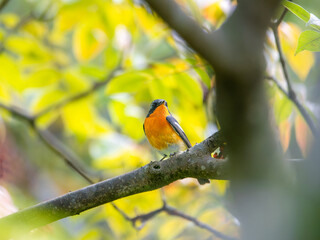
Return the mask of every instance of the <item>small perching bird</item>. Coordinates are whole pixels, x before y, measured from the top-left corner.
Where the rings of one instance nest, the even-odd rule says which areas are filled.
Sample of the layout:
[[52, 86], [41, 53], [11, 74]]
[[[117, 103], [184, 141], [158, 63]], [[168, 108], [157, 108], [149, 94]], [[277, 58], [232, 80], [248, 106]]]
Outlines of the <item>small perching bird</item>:
[[[168, 156], [175, 154], [179, 151], [187, 149], [192, 147], [186, 135], [181, 127], [175, 118], [171, 114], [168, 108], [167, 102], [162, 99], [155, 99], [151, 104], [150, 109], [147, 115], [143, 125], [144, 132], [151, 146], [161, 153], [163, 156], [162, 160]], [[210, 183], [209, 179], [197, 179], [200, 184]]]

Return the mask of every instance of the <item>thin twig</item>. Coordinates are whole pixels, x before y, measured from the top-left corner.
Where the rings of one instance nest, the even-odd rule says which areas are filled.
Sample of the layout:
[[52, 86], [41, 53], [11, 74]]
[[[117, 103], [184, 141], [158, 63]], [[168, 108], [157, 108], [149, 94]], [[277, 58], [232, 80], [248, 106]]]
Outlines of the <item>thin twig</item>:
[[87, 175], [82, 168], [80, 168], [76, 162], [81, 162], [77, 158], [72, 152], [67, 150], [51, 133], [45, 130], [41, 130], [37, 127], [35, 123], [36, 119], [35, 117], [30, 115], [21, 109], [14, 107], [10, 107], [0, 103], [0, 108], [6, 109], [8, 111], [12, 114], [27, 121], [29, 121], [28, 122], [35, 132], [45, 144], [63, 159], [67, 165], [68, 165], [74, 170], [78, 173], [86, 180], [91, 184], [94, 183]]
[[82, 167], [80, 167], [77, 163], [81, 162], [76, 155], [67, 148], [47, 130], [42, 130], [35, 126], [33, 128], [39, 137], [50, 149], [63, 159], [64, 159], [65, 163], [69, 166], [81, 176], [90, 184], [94, 184], [95, 183], [85, 172]]
[[[228, 236], [222, 233], [208, 225], [200, 221], [195, 218], [184, 213], [168, 205], [166, 201], [163, 198], [163, 203], [162, 207], [145, 214], [138, 215], [132, 218], [127, 215], [120, 209], [112, 203], [113, 207], [127, 220], [130, 221], [134, 228], [135, 228], [140, 231], [147, 221], [153, 218], [159, 214], [163, 212], [167, 213], [169, 215], [180, 217], [193, 223], [200, 228], [204, 229], [210, 232], [215, 235], [215, 236], [224, 240], [235, 240], [236, 238]], [[141, 222], [141, 226], [137, 226], [137, 222]]]
[[[11, 34], [15, 33], [17, 31], [32, 20], [35, 19], [40, 21], [44, 20], [45, 17], [49, 10], [52, 5], [52, 3], [51, 1], [41, 14], [37, 17], [35, 15], [32, 11], [26, 15], [22, 17], [21, 18], [19, 21], [13, 28], [9, 29], [8, 28], [8, 33]], [[2, 40], [2, 41], [0, 44], [0, 53], [2, 53], [5, 49], [4, 45], [8, 38], [8, 35], [6, 35]], [[3, 0], [0, 5], [0, 11], [7, 4], [9, 0]]]
[[280, 25], [284, 18], [288, 10], [286, 9], [288, 8], [284, 8], [283, 12], [282, 13], [278, 19], [273, 23], [272, 22], [273, 27], [278, 27]]
[[208, 231], [212, 233], [216, 236], [222, 239], [227, 240], [235, 240], [236, 238], [228, 236], [216, 230], [207, 224], [204, 223], [200, 221], [195, 218], [188, 215], [174, 208], [169, 206], [165, 206], [164, 211], [170, 215], [179, 217], [189, 221], [193, 223], [197, 226]]
[[[93, 184], [94, 182], [76, 163], [80, 161], [75, 154], [74, 154], [69, 150], [57, 139], [48, 131], [44, 130], [40, 130], [35, 123], [38, 117], [43, 114], [38, 114], [38, 116], [32, 116], [22, 110], [18, 108], [6, 106], [0, 103], [0, 107], [1, 107], [9, 111], [13, 114], [28, 121], [34, 130], [47, 146], [51, 149], [64, 160], [66, 164], [74, 170], [88, 182], [88, 183]], [[131, 222], [134, 228], [138, 230], [142, 229], [146, 222], [162, 212], [166, 212], [171, 215], [179, 216], [187, 220], [192, 222], [199, 227], [205, 229], [209, 231], [218, 237], [222, 239], [228, 240], [233, 239], [225, 235], [214, 229], [208, 225], [197, 220], [197, 219], [183, 213], [167, 205], [163, 191], [161, 195], [163, 205], [161, 208], [157, 209], [145, 214], [138, 215], [134, 217], [130, 217], [115, 204], [111, 202], [111, 204], [126, 220]], [[64, 104], [66, 104], [79, 99], [89, 94], [91, 94], [86, 91], [71, 98], [67, 101], [63, 101]], [[52, 106], [47, 112], [57, 108], [63, 106], [62, 102]], [[93, 91], [103, 86], [100, 81], [98, 85], [94, 85], [94, 87], [90, 88], [92, 92]], [[106, 84], [109, 80], [109, 76], [103, 83]], [[137, 226], [137, 222], [141, 222], [141, 226]]]
[[7, 4], [10, 0], [2, 0], [2, 2], [0, 4], [0, 11], [4, 10], [3, 9]]
[[19, 117], [28, 121], [34, 130], [47, 146], [51, 149], [63, 159], [68, 166], [69, 166], [84, 178], [88, 183], [93, 184], [94, 182], [85, 172], [82, 168], [78, 166], [81, 161], [76, 155], [69, 150], [57, 139], [49, 132], [45, 130], [40, 130], [36, 125], [36, 120], [44, 114], [61, 107], [72, 102], [80, 99], [94, 92], [101, 87], [108, 83], [114, 76], [117, 70], [120, 69], [120, 63], [103, 81], [95, 83], [94, 85], [87, 90], [83, 92], [50, 106], [37, 114], [31, 115], [22, 109], [12, 106], [10, 107], [0, 103], [0, 108], [4, 108], [13, 114]]
[[279, 59], [282, 67], [283, 73], [287, 84], [288, 92], [288, 96], [289, 94], [290, 98], [295, 99], [296, 97], [296, 95], [292, 87], [290, 79], [287, 68], [286, 61], [284, 57], [284, 56], [281, 45], [278, 32], [278, 27], [276, 26], [272, 26], [272, 32], [273, 30], [276, 45], [279, 56]]
[[288, 92], [280, 85], [278, 80], [274, 77], [270, 76], [266, 76], [266, 79], [273, 81], [281, 92], [295, 105], [305, 120], [312, 132], [314, 136], [319, 136], [319, 134], [318, 130], [315, 126], [313, 121], [310, 115], [307, 111], [305, 107], [299, 102], [297, 98], [292, 98]]
[[278, 81], [273, 77], [267, 77], [268, 79], [273, 81], [278, 87], [296, 106], [308, 125], [312, 132], [314, 136], [319, 136], [319, 132], [317, 127], [316, 129], [314, 122], [311, 117], [310, 115], [302, 104], [300, 103], [292, 86], [290, 77], [288, 72], [287, 65], [282, 49], [280, 41], [279, 36], [278, 28], [283, 19], [287, 12], [287, 9], [285, 8], [280, 17], [277, 21], [270, 25], [273, 32], [275, 40], [276, 46], [279, 56], [279, 58], [284, 76], [285, 80], [287, 84], [287, 88], [288, 90], [286, 91], [280, 86]]
[[110, 80], [114, 78], [117, 71], [121, 69], [120, 65], [114, 69], [104, 80], [97, 82], [96, 82], [88, 89], [71, 97], [56, 103], [39, 112], [34, 115], [35, 118], [37, 118], [53, 110], [63, 107], [68, 104], [75, 101], [79, 100], [95, 92], [95, 91], [109, 83]]

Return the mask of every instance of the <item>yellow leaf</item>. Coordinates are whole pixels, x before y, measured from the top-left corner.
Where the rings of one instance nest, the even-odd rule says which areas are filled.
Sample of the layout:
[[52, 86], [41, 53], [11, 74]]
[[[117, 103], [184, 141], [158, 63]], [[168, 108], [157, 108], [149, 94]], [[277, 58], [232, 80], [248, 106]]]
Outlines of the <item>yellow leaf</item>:
[[172, 74], [176, 71], [175, 70], [172, 65], [168, 64], [160, 63], [157, 63], [153, 64], [153, 65], [152, 69], [155, 75], [159, 77], [162, 77], [166, 75]]
[[40, 88], [44, 87], [49, 86], [58, 82], [61, 78], [61, 73], [57, 69], [48, 67], [49, 68], [44, 68], [37, 70], [39, 71], [34, 71], [29, 75], [25, 81], [26, 83], [26, 88]]
[[133, 215], [141, 213], [146, 213], [161, 207], [162, 203], [160, 192], [159, 190], [155, 190], [153, 191], [145, 192], [134, 195], [121, 199], [117, 200], [115, 203], [122, 209], [128, 213], [128, 214]]
[[167, 33], [163, 30], [165, 29], [165, 25], [154, 16], [148, 13], [147, 12], [145, 8], [139, 7], [135, 7], [135, 11], [137, 19], [136, 18], [138, 25], [139, 26], [144, 30], [146, 34], [150, 36], [150, 38], [158, 38], [158, 39], [164, 36]]
[[295, 129], [296, 139], [299, 147], [301, 151], [303, 156], [306, 157], [311, 145], [312, 138], [312, 134], [308, 126], [302, 116], [298, 115], [295, 120]]
[[209, 224], [219, 231], [223, 233], [228, 233], [228, 235], [236, 237], [239, 233], [239, 229], [233, 216], [221, 206], [219, 206], [211, 210], [204, 211], [204, 213], [198, 218], [199, 220]]
[[109, 129], [107, 123], [98, 115], [93, 107], [93, 103], [87, 97], [83, 100], [74, 102], [67, 105], [62, 109], [62, 117], [66, 127], [66, 129], [69, 133], [77, 135], [80, 137], [95, 137], [100, 134], [105, 134]]
[[[114, 240], [115, 239], [129, 239], [128, 236], [135, 236], [136, 234], [136, 230], [132, 227], [131, 223], [124, 218], [117, 210], [110, 205], [112, 204], [106, 204], [103, 208], [103, 212], [105, 216], [105, 218], [108, 223], [108, 224], [112, 230], [112, 232], [115, 236]], [[120, 206], [118, 207], [125, 211], [126, 209], [121, 208], [124, 206]], [[115, 204], [118, 206], [118, 203]], [[111, 238], [106, 238], [109, 239], [113, 239]]]
[[11, 98], [10, 93], [9, 95], [9, 90], [6, 83], [5, 85], [3, 82], [1, 83], [0, 84], [0, 100], [2, 103], [6, 103], [10, 102]]
[[92, 229], [90, 230], [83, 235], [80, 239], [81, 240], [93, 240], [100, 239], [98, 238], [102, 235], [101, 234], [98, 230], [99, 229]]
[[10, 13], [2, 13], [0, 16], [0, 22], [4, 24], [6, 27], [11, 28], [15, 27], [19, 20], [19, 17], [17, 15]]
[[49, 49], [42, 44], [38, 39], [29, 37], [15, 36], [11, 36], [6, 40], [5, 45], [5, 47], [9, 50], [21, 56], [22, 60], [21, 63], [26, 65], [28, 64], [41, 63], [50, 61], [52, 59], [52, 55]]
[[300, 28], [296, 25], [292, 23], [288, 23], [282, 22], [279, 28], [279, 35], [283, 50], [284, 54], [290, 65], [293, 71], [303, 80], [305, 80], [310, 70], [314, 63], [314, 54], [308, 51], [304, 51], [295, 56], [295, 53], [297, 46], [298, 39], [301, 32]]
[[66, 92], [59, 89], [57, 89], [54, 85], [50, 87], [49, 87], [42, 92], [41, 96], [37, 99], [35, 101], [33, 104], [32, 109], [34, 112], [38, 112], [46, 108], [55, 103], [60, 101], [66, 97]]
[[133, 145], [135, 144], [130, 144], [123, 147], [117, 147], [117, 149], [114, 148], [101, 157], [97, 159], [95, 159], [94, 164], [95, 167], [101, 169], [106, 169], [107, 171], [111, 170], [114, 175], [123, 174], [124, 170], [126, 169], [129, 171], [149, 162], [152, 159], [150, 153], [146, 151], [146, 149]]
[[[80, 22], [84, 21], [88, 19], [91, 19], [94, 14], [94, 12], [90, 11], [87, 10], [90, 9], [95, 9], [94, 6], [91, 1], [78, 1], [71, 4], [69, 4], [63, 5], [59, 11], [59, 13], [56, 18], [54, 27], [55, 31], [61, 32], [60, 33], [60, 34], [70, 30]], [[84, 18], [79, 18], [79, 16], [87, 16]]]
[[31, 34], [35, 37], [41, 38], [44, 37], [47, 32], [48, 32], [47, 25], [42, 22], [36, 21], [30, 21], [25, 25], [23, 26], [23, 30]]
[[50, 112], [46, 113], [48, 114], [43, 115], [38, 118], [37, 119], [37, 126], [43, 129], [49, 128], [47, 127], [54, 122], [59, 116], [59, 112], [57, 111], [52, 111]]
[[159, 240], [174, 239], [182, 232], [185, 227], [187, 223], [187, 222], [176, 217], [170, 217], [172, 218], [168, 218], [168, 220], [159, 228], [158, 233]]
[[[11, 87], [15, 90], [20, 91], [24, 89], [25, 85], [21, 78], [20, 71], [19, 67], [16, 61], [10, 56], [4, 53], [3, 52], [0, 56], [0, 82], [2, 83], [6, 83], [6, 87]], [[4, 94], [3, 96], [7, 95], [8, 94]]]
[[74, 94], [85, 91], [86, 90], [91, 86], [88, 85], [90, 85], [86, 78], [82, 77], [84, 76], [76, 70], [74, 69], [69, 69], [71, 70], [67, 70], [64, 74], [64, 83], [68, 89], [69, 94], [70, 93], [74, 93]]
[[283, 121], [279, 124], [279, 131], [281, 144], [284, 152], [286, 152], [288, 148], [290, 140], [291, 132], [291, 122], [287, 119]]
[[219, 180], [215, 181], [213, 181], [212, 180], [211, 185], [213, 185], [216, 191], [219, 195], [224, 195], [229, 185], [229, 181]]
[[120, 126], [124, 134], [129, 136], [134, 139], [138, 140], [143, 138], [144, 137], [143, 128], [142, 129], [143, 123], [144, 113], [140, 107], [132, 104], [127, 101], [123, 102], [114, 100], [109, 103], [108, 107], [110, 111], [110, 115], [113, 121], [113, 122], [117, 123], [118, 126]]
[[216, 1], [210, 5], [203, 9], [203, 14], [206, 19], [214, 26], [219, 27], [223, 22], [226, 18], [226, 15], [221, 6], [222, 0], [217, 0], [219, 1]]
[[130, 71], [132, 72], [127, 72], [116, 77], [109, 83], [106, 89], [106, 93], [108, 94], [123, 93], [123, 92], [130, 93], [136, 93], [137, 91], [141, 91], [146, 84], [153, 79], [153, 76], [147, 71]]
[[90, 60], [94, 58], [103, 50], [107, 43], [107, 36], [103, 29], [87, 24], [82, 24], [78, 26], [77, 27], [73, 35], [73, 51], [75, 56], [77, 60], [81, 62]]

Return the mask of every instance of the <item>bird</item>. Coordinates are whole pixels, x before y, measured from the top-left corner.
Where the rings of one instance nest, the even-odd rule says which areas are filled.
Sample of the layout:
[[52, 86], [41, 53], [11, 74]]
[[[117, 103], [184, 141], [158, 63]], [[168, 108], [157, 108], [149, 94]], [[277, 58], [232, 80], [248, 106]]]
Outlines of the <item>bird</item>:
[[[176, 119], [173, 117], [168, 108], [168, 105], [166, 101], [162, 99], [157, 99], [152, 102], [148, 113], [146, 117], [143, 125], [143, 129], [146, 136], [151, 146], [159, 152], [164, 157], [159, 161], [161, 161], [167, 157], [173, 155], [179, 151], [187, 149], [192, 147], [192, 146], [185, 133]], [[198, 179], [198, 182], [202, 185], [206, 183], [210, 183], [209, 179]]]

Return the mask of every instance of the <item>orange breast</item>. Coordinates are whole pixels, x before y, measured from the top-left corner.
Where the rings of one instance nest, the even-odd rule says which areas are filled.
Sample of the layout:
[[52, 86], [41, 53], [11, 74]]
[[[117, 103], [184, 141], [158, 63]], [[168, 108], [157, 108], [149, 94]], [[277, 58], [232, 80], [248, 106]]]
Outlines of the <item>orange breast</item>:
[[148, 140], [153, 147], [159, 150], [163, 150], [167, 148], [171, 145], [183, 145], [183, 141], [168, 122], [166, 118], [169, 114], [168, 110], [167, 109], [164, 105], [160, 105], [148, 118], [146, 118], [144, 123], [145, 133]]

